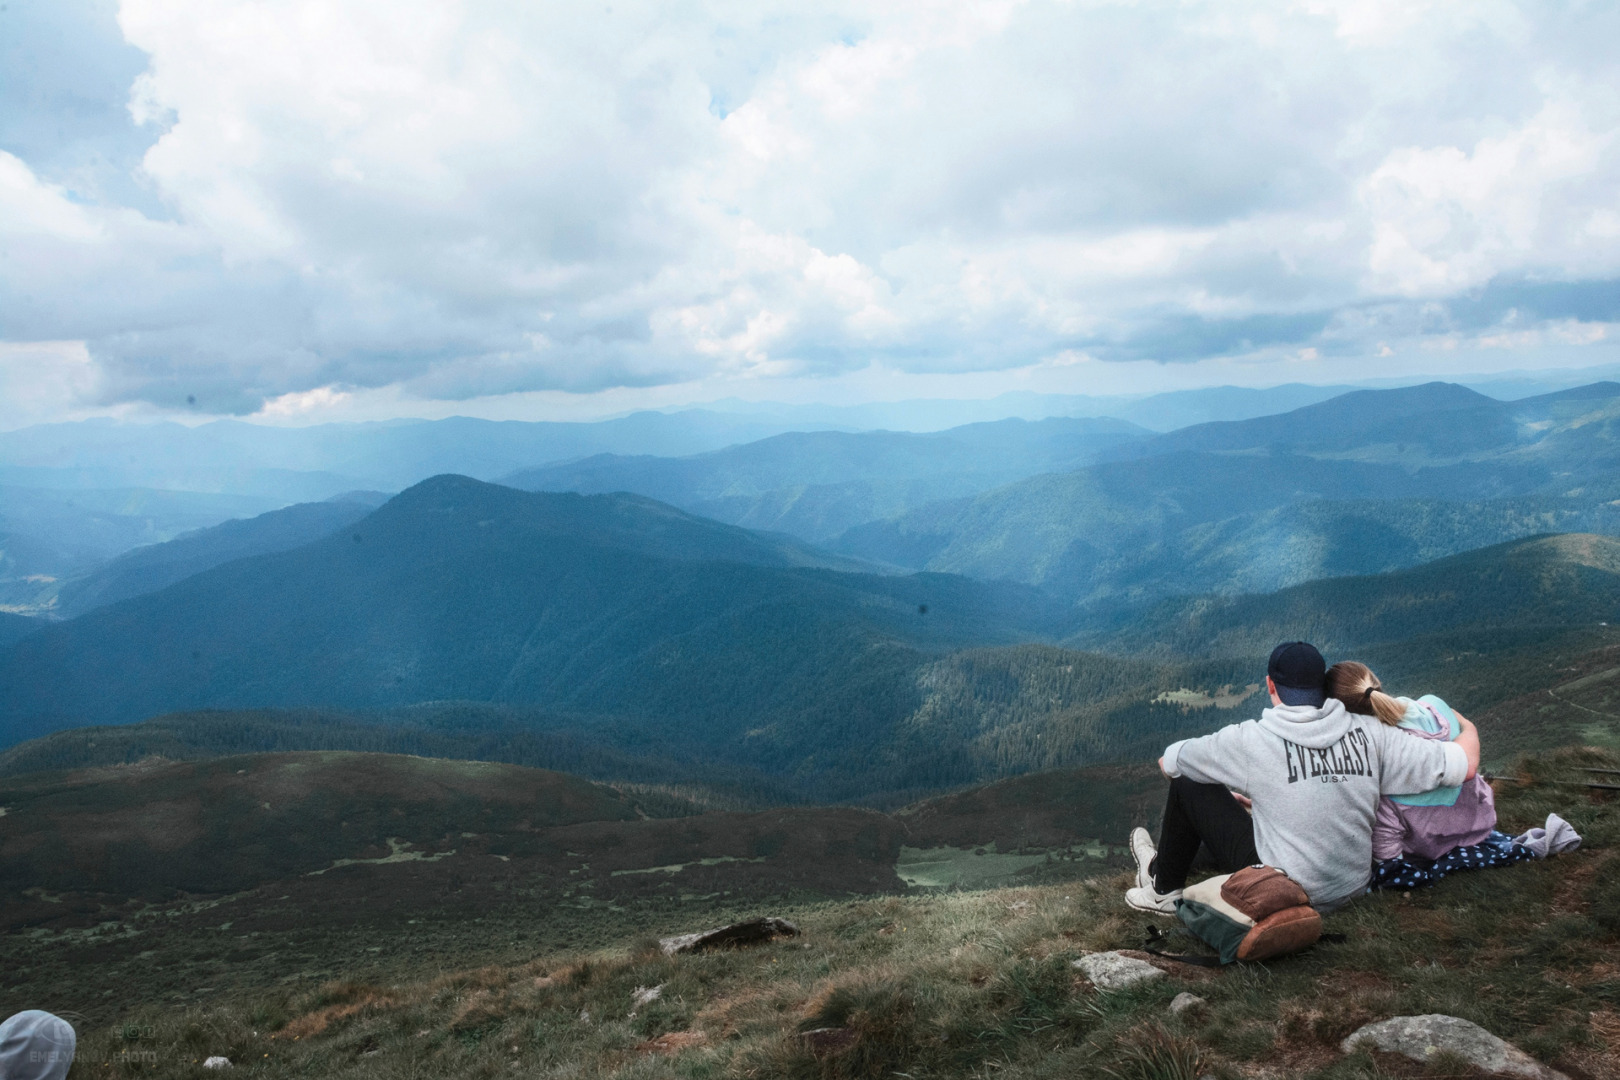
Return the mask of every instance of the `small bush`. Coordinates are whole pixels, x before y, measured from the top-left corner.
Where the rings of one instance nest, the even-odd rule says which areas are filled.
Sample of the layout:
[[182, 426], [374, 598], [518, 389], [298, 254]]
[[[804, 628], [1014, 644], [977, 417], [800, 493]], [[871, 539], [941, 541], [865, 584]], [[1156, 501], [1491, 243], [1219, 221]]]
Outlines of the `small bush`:
[[1102, 1068], [1101, 1072], [1118, 1080], [1197, 1080], [1205, 1074], [1208, 1065], [1198, 1045], [1189, 1039], [1174, 1036], [1155, 1022], [1122, 1041], [1115, 1066]]

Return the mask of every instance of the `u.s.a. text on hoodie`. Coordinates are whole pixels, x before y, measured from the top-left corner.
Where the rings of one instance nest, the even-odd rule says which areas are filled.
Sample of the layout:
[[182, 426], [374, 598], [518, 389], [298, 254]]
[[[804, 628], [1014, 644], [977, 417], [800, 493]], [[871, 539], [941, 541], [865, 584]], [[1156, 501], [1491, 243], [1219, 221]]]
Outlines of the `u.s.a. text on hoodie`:
[[1299, 883], [1318, 909], [1331, 909], [1365, 890], [1371, 876], [1373, 827], [1380, 795], [1414, 793], [1463, 782], [1469, 768], [1466, 754], [1459, 745], [1416, 739], [1371, 717], [1348, 712], [1339, 700], [1330, 699], [1321, 707], [1279, 705], [1264, 711], [1260, 719], [1228, 726], [1213, 734], [1172, 744], [1164, 753], [1164, 767], [1169, 776], [1225, 785], [1252, 798], [1256, 850], [1264, 863], [1284, 870]]

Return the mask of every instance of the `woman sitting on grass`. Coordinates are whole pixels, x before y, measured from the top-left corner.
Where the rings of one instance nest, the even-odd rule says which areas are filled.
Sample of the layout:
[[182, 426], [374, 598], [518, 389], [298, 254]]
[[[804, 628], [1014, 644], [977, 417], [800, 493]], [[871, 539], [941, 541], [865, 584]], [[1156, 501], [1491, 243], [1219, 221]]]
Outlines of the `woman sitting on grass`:
[[[1580, 843], [1572, 828], [1555, 815], [1549, 818], [1544, 844], [1524, 844], [1530, 833], [1516, 840], [1498, 831], [1493, 791], [1483, 776], [1477, 775], [1458, 786], [1440, 787], [1427, 792], [1382, 796], [1377, 809], [1373, 834], [1373, 875], [1370, 888], [1412, 888], [1431, 884], [1455, 870], [1500, 866], [1572, 848]], [[1472, 725], [1438, 697], [1429, 694], [1416, 700], [1388, 695], [1373, 672], [1364, 664], [1351, 661], [1334, 664], [1327, 672], [1327, 696], [1340, 700], [1350, 712], [1371, 716], [1420, 740], [1453, 741]]]

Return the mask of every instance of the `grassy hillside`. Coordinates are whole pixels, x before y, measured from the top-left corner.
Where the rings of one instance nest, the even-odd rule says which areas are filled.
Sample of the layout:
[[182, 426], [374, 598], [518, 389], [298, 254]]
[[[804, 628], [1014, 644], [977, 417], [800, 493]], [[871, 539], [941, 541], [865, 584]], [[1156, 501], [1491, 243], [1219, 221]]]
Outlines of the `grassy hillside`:
[[475, 834], [494, 851], [532, 848], [541, 832], [582, 822], [635, 820], [646, 815], [622, 793], [565, 774], [491, 763], [330, 752], [313, 754], [261, 754], [193, 762], [149, 761], [130, 766], [62, 774], [37, 774], [0, 781], [0, 803], [8, 810], [0, 825], [0, 880], [15, 891], [21, 882], [45, 890], [150, 895], [235, 892], [268, 881], [320, 871], [346, 860], [427, 859]]
[[[1266, 965], [1210, 970], [1158, 960], [1169, 976], [1117, 994], [1100, 994], [1070, 964], [1085, 951], [1140, 948], [1150, 920], [1123, 907], [1124, 872], [995, 890], [823, 899], [774, 894], [649, 905], [497, 908], [468, 902], [491, 895], [468, 876], [458, 917], [428, 916], [420, 906], [338, 923], [341, 903], [326, 909], [321, 937], [245, 897], [205, 910], [155, 909], [152, 917], [118, 914], [97, 929], [9, 935], [3, 998], [80, 1015], [79, 1067], [111, 1075], [194, 1076], [201, 1058], [218, 1053], [264, 1077], [540, 1074], [627, 1077], [1072, 1077], [1308, 1077], [1330, 1080], [1467, 1074], [1446, 1060], [1423, 1068], [1390, 1056], [1343, 1055], [1337, 1044], [1355, 1027], [1391, 1016], [1441, 1012], [1473, 1020], [1572, 1077], [1612, 1077], [1620, 1047], [1615, 845], [1620, 837], [1616, 803], [1585, 799], [1580, 766], [1620, 767], [1614, 755], [1572, 753], [1526, 765], [1527, 784], [1503, 785], [1498, 804], [1505, 828], [1523, 828], [1557, 809], [1587, 837], [1581, 851], [1544, 863], [1455, 875], [1430, 890], [1365, 897], [1327, 919], [1327, 930], [1345, 938]], [[736, 915], [770, 913], [795, 919], [803, 934], [752, 950], [665, 958], [650, 939], [709, 926]], [[534, 926], [564, 916], [577, 923], [578, 945], [535, 936]], [[1184, 990], [1204, 998], [1206, 1007], [1172, 1016], [1167, 1005]], [[346, 869], [358, 884], [416, 864]], [[1194, 951], [1187, 938], [1173, 938], [1169, 951]], [[658, 997], [638, 1004], [634, 994], [656, 986]]]
[[526, 490], [602, 493], [628, 490], [716, 519], [750, 528], [781, 531], [812, 541], [829, 540], [857, 524], [895, 515], [928, 502], [972, 494], [1034, 474], [1075, 468], [1093, 461], [1101, 453], [1141, 439], [1148, 433], [1134, 425], [1111, 419], [1056, 418], [1033, 422], [1010, 420], [969, 425], [931, 434], [883, 431], [791, 433], [686, 458], [607, 455], [512, 474], [502, 482]]
[[436, 702], [390, 709], [350, 710], [323, 708], [200, 711], [170, 714], [133, 724], [71, 728], [0, 750], [0, 777], [137, 763], [150, 759], [199, 760], [248, 754], [302, 751], [349, 751], [503, 763], [562, 771], [593, 779], [663, 787], [675, 785], [700, 793], [707, 802], [752, 806], [803, 801], [809, 793], [791, 777], [767, 775], [756, 768], [672, 754], [669, 746], [649, 746], [647, 738], [626, 737], [625, 724], [604, 726], [602, 719], [534, 708], [473, 702]]
[[[611, 788], [557, 772], [494, 764], [379, 754], [324, 752], [245, 755], [186, 763], [150, 759], [131, 765], [32, 774], [0, 780], [0, 929], [32, 926], [62, 933], [106, 924], [112, 911], [201, 897], [232, 905], [240, 921], [279, 918], [289, 901], [313, 923], [328, 921], [327, 906], [346, 903], [380, 912], [452, 913], [458, 904], [500, 907], [520, 898], [570, 906], [660, 904], [679, 897], [792, 893], [827, 896], [900, 890], [907, 879], [935, 880], [943, 865], [978, 882], [1037, 881], [1081, 864], [1099, 870], [1120, 864], [1129, 827], [1156, 818], [1163, 782], [1151, 768], [1057, 771], [938, 798], [892, 815], [854, 808], [806, 807], [749, 812], [709, 810], [668, 790]], [[338, 916], [343, 923], [366, 917], [358, 909]]]
[[1500, 760], [1544, 747], [1574, 745], [1592, 745], [1611, 749], [1620, 748], [1620, 646], [1611, 645], [1571, 658], [1557, 666], [1544, 686], [1526, 680], [1522, 693], [1497, 704], [1475, 718], [1492, 756]]

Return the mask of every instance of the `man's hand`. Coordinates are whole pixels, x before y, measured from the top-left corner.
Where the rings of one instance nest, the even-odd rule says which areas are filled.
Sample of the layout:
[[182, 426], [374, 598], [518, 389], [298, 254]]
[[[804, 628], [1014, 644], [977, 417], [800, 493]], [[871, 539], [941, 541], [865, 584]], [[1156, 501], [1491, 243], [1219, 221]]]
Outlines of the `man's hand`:
[[1158, 760], [1158, 766], [1162, 774], [1169, 778], [1169, 774], [1165, 768], [1164, 758], [1161, 756]]
[[1253, 805], [1251, 798], [1243, 794], [1233, 791], [1231, 793], [1234, 800], [1247, 811], [1252, 813]]

